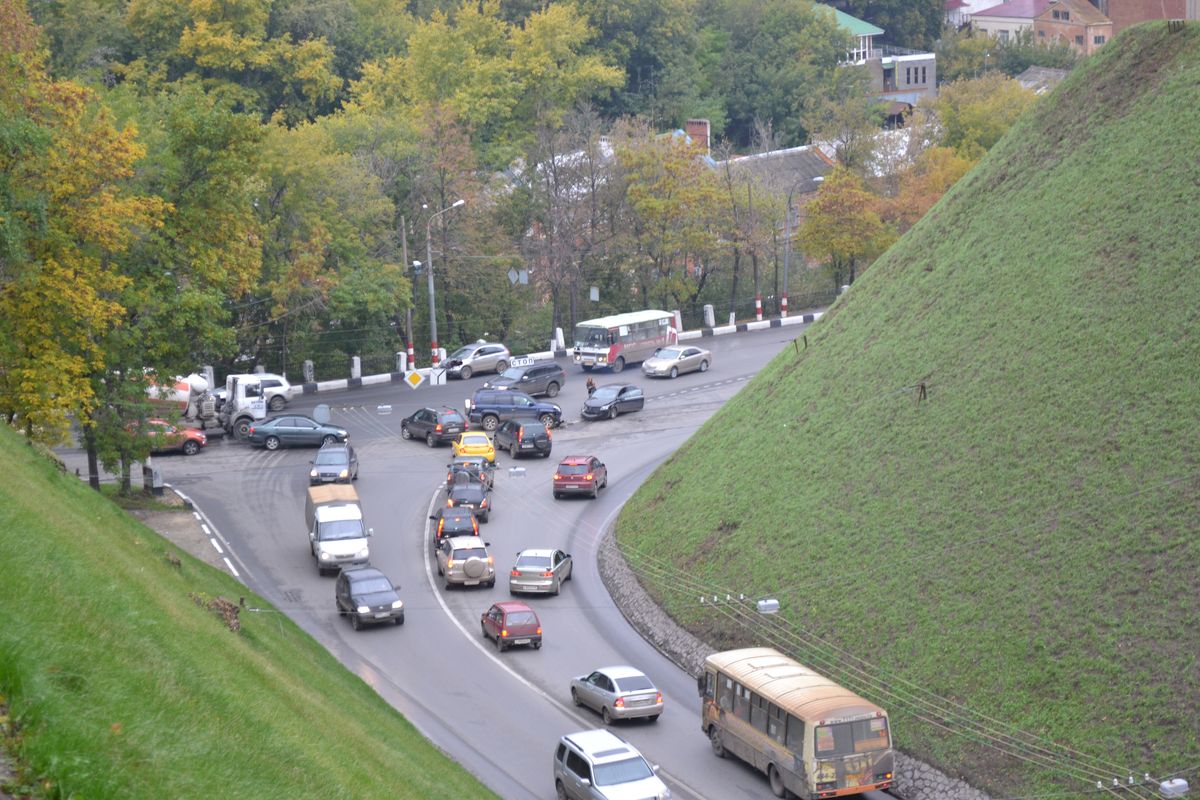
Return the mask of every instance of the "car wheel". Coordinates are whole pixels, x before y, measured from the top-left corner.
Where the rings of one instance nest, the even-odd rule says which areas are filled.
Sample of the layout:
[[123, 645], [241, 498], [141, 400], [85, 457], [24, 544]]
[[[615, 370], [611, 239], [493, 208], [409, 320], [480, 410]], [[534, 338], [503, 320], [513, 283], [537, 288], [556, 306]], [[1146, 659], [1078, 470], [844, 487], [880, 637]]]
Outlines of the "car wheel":
[[576, 689], [573, 686], [570, 691], [571, 695], [571, 699], [574, 705], [578, 706], [582, 705], [578, 697]]
[[703, 373], [707, 371], [709, 367], [709, 364], [707, 360], [701, 360], [699, 367], [699, 371]]
[[561, 588], [561, 581], [556, 581], [553, 586], [553, 590], [549, 593], [554, 596], [558, 596], [560, 592]]
[[569, 800], [568, 796], [563, 785], [561, 781], [556, 781], [555, 792], [556, 790], [556, 800]]
[[495, 584], [495, 580], [493, 577], [493, 579], [489, 581], [485, 584], [486, 588], [494, 588]]
[[672, 367], [668, 376], [672, 379], [677, 378], [679, 374], [678, 367]]
[[533, 643], [534, 650], [535, 649], [541, 649], [542, 643], [540, 640]]
[[557, 396], [559, 392], [559, 386], [556, 382], [551, 382], [547, 387], [546, 391], [546, 395], [551, 398], [553, 398]]
[[507, 360], [502, 359], [496, 362], [496, 373], [502, 373], [507, 369], [509, 365]]
[[501, 637], [498, 636], [495, 640], [495, 644], [498, 652], [503, 652], [505, 648], [503, 643]]
[[407, 440], [412, 440], [412, 434], [406, 424], [402, 423], [400, 434], [402, 439]]
[[599, 492], [599, 486], [594, 484], [591, 494], [591, 499], [597, 499]]
[[286, 405], [286, 399], [281, 395], [275, 395], [268, 403], [270, 410], [278, 412], [284, 409]]
[[326, 434], [322, 439], [322, 444], [331, 444], [337, 442], [337, 437], [331, 434]]
[[609, 420], [617, 418], [618, 411], [615, 405], [609, 409], [608, 416]]
[[434, 448], [436, 445], [436, 440], [432, 432], [427, 433], [425, 441], [429, 448]]
[[404, 624], [405, 619], [403, 613], [395, 619], [395, 625], [400, 626]]
[[554, 426], [556, 422], [555, 416], [549, 413], [541, 414], [538, 419], [544, 425], [549, 428]]
[[484, 524], [488, 523], [490, 519], [490, 512], [483, 514], [480, 518], [480, 522]]
[[465, 365], [461, 367], [459, 374], [462, 380], [466, 380], [471, 378], [473, 374], [472, 368]]
[[481, 625], [481, 631], [483, 638], [487, 639], [489, 638], [486, 627], [482, 622]]
[[655, 723], [657, 722], [660, 715], [654, 715], [647, 718], [649, 723]]
[[611, 365], [613, 373], [619, 373], [624, 370], [625, 364], [625, 359], [622, 357], [618, 357]]
[[511, 458], [516, 459], [518, 451], [515, 443], [510, 445], [509, 450], [509, 454]]
[[190, 440], [185, 441], [182, 448], [183, 453], [188, 456], [192, 456], [198, 453], [200, 448], [199, 443], [194, 440], [188, 439]]
[[560, 499], [561, 497], [561, 493], [556, 491], [552, 492], [554, 499]]
[[351, 624], [353, 629], [357, 631], [362, 629], [362, 622], [358, 614], [353, 614], [351, 617]]
[[495, 431], [499, 423], [498, 417], [494, 415], [487, 415], [482, 418], [482, 426], [485, 430], [490, 432]]
[[768, 767], [768, 778], [771, 789], [773, 793], [776, 797], [783, 798], [787, 796], [787, 790], [784, 784], [781, 776], [777, 768], [773, 764]]
[[603, 722], [606, 726], [612, 724], [613, 719], [612, 715], [607, 706], [602, 708], [602, 718]]
[[451, 591], [453, 587], [452, 582], [447, 578], [444, 583], [444, 587], [447, 592]]
[[719, 758], [724, 758], [726, 753], [722, 743], [720, 731], [716, 726], [711, 726], [709, 732], [710, 745], [714, 754]]
[[[437, 575], [440, 577], [444, 575], [443, 569], [442, 568], [439, 561], [439, 564], [437, 568]], [[436, 550], [436, 546], [435, 544], [435, 548]]]
[[279, 449], [281, 443], [278, 437], [274, 436], [267, 436], [264, 442], [265, 448], [270, 451], [274, 451]]
[[607, 477], [606, 474], [601, 485], [601, 488], [607, 488]]

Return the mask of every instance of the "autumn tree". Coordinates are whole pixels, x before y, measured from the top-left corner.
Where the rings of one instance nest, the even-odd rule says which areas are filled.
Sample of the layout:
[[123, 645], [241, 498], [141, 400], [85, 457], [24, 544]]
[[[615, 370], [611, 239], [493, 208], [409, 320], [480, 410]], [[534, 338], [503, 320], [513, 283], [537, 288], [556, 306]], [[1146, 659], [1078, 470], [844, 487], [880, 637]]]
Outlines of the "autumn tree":
[[921, 152], [914, 164], [899, 175], [899, 188], [895, 196], [884, 199], [880, 212], [883, 220], [894, 228], [897, 234], [903, 234], [928, 212], [946, 192], [974, 166], [975, 162], [950, 147], [933, 147]]
[[799, 240], [806, 255], [824, 261], [836, 287], [852, 283], [859, 272], [894, 241], [894, 235], [883, 223], [877, 210], [878, 200], [864, 188], [861, 178], [843, 167], [838, 167], [827, 176], [815, 198], [805, 206], [806, 215], [799, 232]]
[[966, 158], [975, 160], [992, 147], [1036, 100], [1034, 93], [1022, 87], [1013, 79], [999, 73], [990, 73], [975, 79], [961, 79], [941, 87], [935, 106], [943, 133], [943, 144], [956, 150]]

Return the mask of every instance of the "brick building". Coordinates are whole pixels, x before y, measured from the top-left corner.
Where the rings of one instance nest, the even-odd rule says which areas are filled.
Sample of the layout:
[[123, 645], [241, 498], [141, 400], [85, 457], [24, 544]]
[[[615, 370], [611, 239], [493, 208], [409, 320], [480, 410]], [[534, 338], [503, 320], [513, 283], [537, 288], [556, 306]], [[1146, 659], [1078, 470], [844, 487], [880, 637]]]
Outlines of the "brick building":
[[1051, 0], [1047, 7], [1033, 19], [1033, 28], [1036, 42], [1050, 44], [1060, 42], [1067, 44], [1082, 55], [1091, 55], [1113, 37], [1113, 22], [1086, 0]]

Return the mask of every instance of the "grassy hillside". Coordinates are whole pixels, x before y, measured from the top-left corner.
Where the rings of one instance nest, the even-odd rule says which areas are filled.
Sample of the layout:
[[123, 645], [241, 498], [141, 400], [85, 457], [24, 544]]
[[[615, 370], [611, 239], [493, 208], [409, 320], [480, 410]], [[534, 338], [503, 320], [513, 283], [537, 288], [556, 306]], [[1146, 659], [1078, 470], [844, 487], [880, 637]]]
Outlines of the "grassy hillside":
[[236, 581], [194, 560], [22, 444], [8, 428], [0, 429], [0, 565], [0, 690], [22, 728], [23, 756], [34, 770], [56, 782], [54, 796], [100, 798], [471, 798], [492, 796], [489, 791], [433, 747], [368, 687], [282, 614], [241, 613], [241, 633], [233, 633], [218, 616], [194, 603], [188, 596], [245, 598], [250, 606], [268, 607]]
[[[893, 710], [898, 746], [1003, 797], [1080, 790], [1117, 775], [1167, 775], [1200, 763], [1200, 327], [1200, 25], [1175, 34], [1156, 23], [1128, 31], [1073, 73], [919, 224], [869, 270], [795, 349], [790, 346], [650, 479], [618, 519], [618, 542], [674, 616], [719, 645], [775, 641]], [[737, 604], [700, 605], [698, 595], [718, 590], [779, 597], [784, 613], [769, 623]], [[1000, 752], [985, 743], [1014, 730], [1043, 737], [1044, 752], [1008, 741]], [[965, 737], [962, 714], [987, 715], [987, 729]], [[851, 654], [870, 662], [858, 675]]]

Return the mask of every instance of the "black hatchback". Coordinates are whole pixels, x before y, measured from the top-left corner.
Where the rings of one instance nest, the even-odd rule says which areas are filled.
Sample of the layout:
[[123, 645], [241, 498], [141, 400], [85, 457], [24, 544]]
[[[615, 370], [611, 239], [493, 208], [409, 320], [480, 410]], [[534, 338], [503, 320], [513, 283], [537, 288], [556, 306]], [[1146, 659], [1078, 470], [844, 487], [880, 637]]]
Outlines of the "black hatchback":
[[442, 507], [429, 518], [437, 522], [433, 544], [434, 549], [443, 538], [457, 536], [477, 536], [479, 532], [479, 523], [474, 511], [465, 507]]
[[401, 437], [406, 440], [414, 439], [423, 440], [431, 448], [438, 444], [451, 441], [467, 429], [467, 421], [456, 409], [446, 407], [438, 409], [426, 407], [401, 420]]
[[493, 434], [493, 442], [496, 450], [507, 450], [512, 458], [527, 454], [549, 457], [552, 447], [552, 436], [548, 428], [539, 421], [528, 421], [510, 420], [500, 424]]
[[398, 626], [404, 624], [404, 606], [397, 593], [398, 588], [380, 570], [367, 566], [344, 569], [339, 573], [335, 586], [335, 601], [339, 615], [349, 616], [353, 628], [357, 630], [368, 624], [393, 623]]
[[554, 361], [542, 361], [522, 366], [511, 366], [495, 378], [490, 379], [482, 385], [484, 389], [516, 389], [532, 396], [545, 395], [552, 398], [556, 396], [566, 381], [566, 371]]

